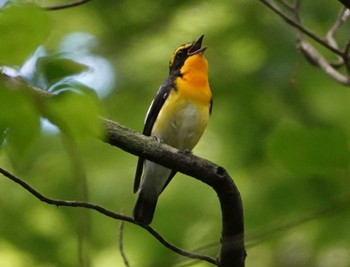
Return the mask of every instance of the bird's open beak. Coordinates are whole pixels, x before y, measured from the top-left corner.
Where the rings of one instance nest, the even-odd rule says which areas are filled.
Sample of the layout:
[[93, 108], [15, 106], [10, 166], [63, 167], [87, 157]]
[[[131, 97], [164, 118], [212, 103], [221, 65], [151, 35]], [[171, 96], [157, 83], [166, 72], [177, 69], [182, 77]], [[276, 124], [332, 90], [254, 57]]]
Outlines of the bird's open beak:
[[200, 53], [203, 54], [204, 52], [207, 48], [208, 47], [202, 47], [202, 43], [204, 36], [205, 35], [201, 35], [197, 41], [195, 42], [194, 43], [190, 49], [188, 50], [187, 55], [189, 56]]

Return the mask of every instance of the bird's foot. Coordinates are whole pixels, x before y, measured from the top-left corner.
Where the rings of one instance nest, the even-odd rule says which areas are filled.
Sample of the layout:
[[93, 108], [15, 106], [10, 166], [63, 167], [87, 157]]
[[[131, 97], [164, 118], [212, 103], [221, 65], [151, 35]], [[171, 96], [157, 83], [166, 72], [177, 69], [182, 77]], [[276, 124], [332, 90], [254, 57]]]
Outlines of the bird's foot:
[[163, 140], [160, 138], [156, 136], [151, 136], [153, 139], [159, 143], [163, 143]]
[[181, 149], [179, 150], [181, 154], [182, 153], [190, 155], [192, 154], [192, 151], [189, 149]]

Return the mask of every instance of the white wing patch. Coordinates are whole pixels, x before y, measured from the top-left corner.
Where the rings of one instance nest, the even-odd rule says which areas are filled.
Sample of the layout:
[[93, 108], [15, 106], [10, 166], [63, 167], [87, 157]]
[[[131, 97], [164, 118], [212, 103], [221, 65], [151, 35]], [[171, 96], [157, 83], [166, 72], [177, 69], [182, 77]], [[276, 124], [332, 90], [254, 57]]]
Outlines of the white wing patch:
[[[144, 120], [144, 124], [146, 124], [147, 119], [151, 110], [155, 100], [153, 99], [148, 109]], [[169, 94], [167, 93], [166, 93], [161, 97], [164, 99], [166, 99], [167, 95]], [[157, 92], [156, 97], [159, 93], [160, 95], [161, 88], [162, 87], [160, 87]]]

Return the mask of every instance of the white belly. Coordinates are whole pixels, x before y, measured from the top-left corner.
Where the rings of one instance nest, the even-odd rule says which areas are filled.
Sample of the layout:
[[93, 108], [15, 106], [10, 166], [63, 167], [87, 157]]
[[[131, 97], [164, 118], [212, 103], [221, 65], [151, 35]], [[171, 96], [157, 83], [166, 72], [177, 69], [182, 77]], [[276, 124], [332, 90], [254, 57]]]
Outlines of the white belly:
[[182, 101], [176, 101], [176, 104], [169, 102], [165, 103], [162, 110], [169, 110], [166, 113], [162, 112], [159, 114], [152, 131], [152, 135], [161, 139], [161, 141], [174, 147], [181, 149], [185, 149], [192, 150], [199, 140], [203, 133], [206, 126], [209, 115], [209, 111], [207, 107], [202, 107], [190, 101]]

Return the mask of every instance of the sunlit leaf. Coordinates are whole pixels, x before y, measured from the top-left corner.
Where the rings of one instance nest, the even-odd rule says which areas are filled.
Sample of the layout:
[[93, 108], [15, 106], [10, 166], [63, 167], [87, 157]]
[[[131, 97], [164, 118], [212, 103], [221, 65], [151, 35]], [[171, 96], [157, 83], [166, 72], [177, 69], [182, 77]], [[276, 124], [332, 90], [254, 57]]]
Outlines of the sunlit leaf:
[[271, 158], [276, 162], [290, 171], [300, 174], [324, 174], [330, 171], [340, 169], [345, 169], [349, 163], [349, 151], [346, 138], [342, 132], [336, 129], [323, 129], [319, 128], [315, 129], [307, 129], [290, 126], [281, 126], [271, 135], [268, 141], [268, 151]]
[[0, 31], [1, 35], [0, 50], [0, 64], [5, 64], [9, 65], [13, 64], [17, 65], [21, 65], [24, 61], [35, 49], [40, 43], [42, 43], [49, 32], [49, 22], [46, 14], [43, 10], [31, 5], [17, 5], [6, 8], [4, 8], [0, 14]]

